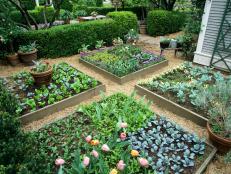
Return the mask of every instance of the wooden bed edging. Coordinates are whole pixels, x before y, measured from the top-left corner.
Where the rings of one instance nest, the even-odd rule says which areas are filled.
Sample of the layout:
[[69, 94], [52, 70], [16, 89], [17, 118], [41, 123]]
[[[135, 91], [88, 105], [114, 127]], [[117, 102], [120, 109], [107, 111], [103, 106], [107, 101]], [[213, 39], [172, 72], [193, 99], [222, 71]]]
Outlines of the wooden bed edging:
[[33, 112], [28, 113], [19, 117], [23, 125], [36, 121], [45, 117], [46, 116], [51, 114], [62, 110], [68, 107], [70, 107], [80, 103], [81, 102], [92, 97], [99, 95], [101, 91], [106, 91], [106, 89], [105, 85], [101, 84], [100, 85], [75, 95], [68, 98], [62, 100], [53, 104], [52, 104], [40, 109]]
[[147, 99], [151, 100], [158, 105], [180, 116], [181, 117], [188, 119], [200, 126], [205, 127], [208, 120], [208, 119], [186, 108], [181, 106], [178, 104], [159, 95], [139, 85], [137, 85], [136, 84], [135, 89], [139, 95], [143, 96], [145, 95]]
[[95, 71], [102, 74], [104, 76], [117, 83], [121, 84], [121, 85], [127, 82], [137, 78], [138, 77], [144, 75], [148, 73], [154, 72], [158, 70], [163, 67], [164, 67], [168, 65], [168, 60], [165, 60], [156, 64], [152, 65], [137, 71], [129, 74], [122, 77], [119, 77], [91, 63], [81, 58], [79, 60], [80, 64], [81, 63], [88, 67], [93, 69]]

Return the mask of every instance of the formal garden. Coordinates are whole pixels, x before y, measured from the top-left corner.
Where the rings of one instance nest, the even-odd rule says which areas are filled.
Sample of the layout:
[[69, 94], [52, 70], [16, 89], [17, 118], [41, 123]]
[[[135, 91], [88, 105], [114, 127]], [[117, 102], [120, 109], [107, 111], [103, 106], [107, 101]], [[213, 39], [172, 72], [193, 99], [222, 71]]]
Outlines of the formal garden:
[[231, 77], [229, 72], [212, 67], [204, 66], [193, 63], [194, 53], [199, 43], [198, 39], [201, 28], [201, 22], [206, 0], [161, 0], [71, 0], [3, 0], [0, 4], [0, 145], [0, 174], [156, 174], [228, 174], [231, 170]]

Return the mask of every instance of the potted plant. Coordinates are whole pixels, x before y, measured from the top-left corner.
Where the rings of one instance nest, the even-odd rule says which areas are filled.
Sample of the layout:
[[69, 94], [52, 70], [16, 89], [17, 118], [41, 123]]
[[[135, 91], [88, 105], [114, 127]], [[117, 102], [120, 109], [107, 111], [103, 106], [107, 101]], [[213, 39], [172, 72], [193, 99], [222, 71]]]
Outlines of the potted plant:
[[147, 32], [147, 28], [146, 21], [145, 20], [141, 20], [139, 24], [139, 28], [140, 34], [146, 34]]
[[70, 22], [72, 18], [72, 13], [70, 11], [66, 10], [62, 13], [61, 13], [60, 17], [64, 22], [64, 24], [70, 24]]
[[169, 47], [171, 40], [170, 38], [161, 37], [160, 40], [160, 47], [161, 49], [165, 49]]
[[36, 65], [32, 68], [31, 67], [30, 73], [33, 77], [36, 85], [40, 86], [43, 85], [47, 85], [51, 82], [53, 69], [52, 66], [49, 65], [49, 63], [44, 61], [45, 62], [39, 61], [34, 61], [32, 62]]
[[21, 29], [16, 26], [10, 22], [6, 19], [6, 20], [1, 28], [0, 26], [0, 47], [3, 48], [4, 48], [6, 54], [3, 55], [6, 56], [7, 61], [11, 64], [9, 65], [15, 66], [20, 63], [19, 58], [17, 53], [15, 53], [13, 45], [13, 37], [14, 33], [16, 33], [21, 30]]
[[88, 50], [90, 49], [88, 49], [90, 45], [82, 44], [80, 49], [78, 49], [78, 53], [79, 52], [81, 56], [83, 56], [90, 51]]
[[123, 40], [119, 37], [114, 39], [113, 40], [113, 45], [115, 46], [122, 45], [123, 44]]
[[25, 64], [30, 66], [33, 65], [33, 61], [37, 59], [37, 52], [36, 43], [34, 42], [32, 43], [31, 43], [27, 45], [20, 45], [19, 48], [18, 53], [19, 57], [24, 64], [25, 62]]
[[210, 85], [210, 86], [203, 89], [198, 93], [196, 102], [199, 106], [205, 110], [207, 110], [209, 118], [208, 119], [207, 125], [207, 129], [209, 136], [209, 138], [212, 142], [217, 148], [219, 153], [224, 153], [228, 152], [231, 148], [231, 103], [230, 105], [231, 99], [231, 78], [230, 78], [226, 80], [219, 79], [221, 80], [217, 81], [215, 85]]
[[79, 10], [74, 13], [74, 17], [78, 19], [77, 20], [81, 21], [81, 17], [87, 16], [87, 12], [84, 10]]
[[97, 17], [98, 13], [96, 11], [92, 11], [94, 12], [91, 12], [91, 16], [93, 17]]
[[98, 40], [100, 41], [96, 41], [96, 43], [95, 48], [99, 50], [104, 48], [105, 46], [104, 47], [105, 42], [102, 40]]
[[130, 29], [128, 33], [128, 34], [125, 35], [126, 42], [129, 44], [131, 44], [135, 45], [139, 38], [139, 36], [136, 30], [132, 29]]

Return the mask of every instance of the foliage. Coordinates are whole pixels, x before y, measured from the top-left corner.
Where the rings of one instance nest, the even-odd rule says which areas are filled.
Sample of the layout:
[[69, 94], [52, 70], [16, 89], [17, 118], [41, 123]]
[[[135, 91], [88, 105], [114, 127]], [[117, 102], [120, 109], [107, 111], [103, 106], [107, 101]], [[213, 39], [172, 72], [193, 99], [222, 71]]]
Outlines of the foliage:
[[170, 99], [195, 111], [201, 113], [206, 117], [208, 117], [213, 131], [218, 134], [224, 137], [230, 138], [231, 122], [231, 116], [230, 99], [231, 101], [230, 80], [231, 79], [229, 76], [225, 78], [220, 72], [215, 72], [210, 68], [195, 66], [189, 63], [185, 63], [179, 68], [171, 71], [159, 77], [153, 79], [151, 82], [142, 84], [149, 89], [158, 93], [162, 95], [167, 94], [166, 97], [171, 96]]
[[177, 12], [172, 12], [161, 10], [153, 10], [148, 13], [147, 22], [147, 30], [149, 35], [154, 36], [169, 34], [175, 32], [180, 31], [183, 26], [185, 22], [185, 16], [183, 13]]
[[[83, 112], [83, 113], [91, 118], [93, 123], [98, 126], [98, 129], [103, 137], [112, 135], [115, 126], [119, 120], [121, 120], [128, 123], [129, 124], [128, 131], [133, 131], [142, 126], [142, 123], [148, 118], [152, 116], [152, 113], [149, 108], [150, 102], [148, 105], [144, 104], [143, 99], [138, 102], [135, 101], [134, 94], [129, 97], [120, 93], [119, 93], [112, 96], [102, 100], [101, 102], [97, 103], [95, 102], [90, 105], [80, 107], [78, 111]], [[103, 125], [107, 125], [106, 127]]]
[[114, 38], [113, 40], [113, 44], [114, 46], [118, 45], [122, 45], [123, 44], [123, 40], [119, 37], [118, 38]]
[[38, 61], [34, 61], [32, 62], [36, 65], [31, 69], [33, 72], [40, 73], [45, 72], [49, 70], [50, 67], [48, 63], [46, 62]]
[[60, 19], [61, 19], [65, 21], [65, 20], [69, 20], [72, 19], [73, 16], [71, 12], [67, 10], [64, 11], [64, 12], [60, 14]]
[[139, 35], [137, 31], [133, 29], [128, 30], [130, 31], [125, 35], [125, 39], [128, 41], [131, 40], [135, 41], [133, 40], [138, 40], [139, 39]]
[[231, 162], [231, 151], [230, 151], [225, 155], [224, 160], [226, 164], [230, 164]]
[[20, 99], [20, 107], [17, 111], [21, 114], [27, 113], [57, 102], [86, 90], [93, 88], [98, 85], [98, 81], [80, 72], [74, 68], [65, 63], [61, 63], [53, 66], [52, 82], [47, 86], [44, 85], [40, 87], [35, 87], [33, 78], [29, 72], [22, 72], [15, 75], [14, 78], [15, 84], [7, 84], [10, 86], [12, 85], [17, 86], [16, 91], [13, 90], [11, 91], [17, 94], [20, 94], [19, 101]]
[[36, 5], [35, 1], [27, 0], [23, 0], [21, 1], [24, 6], [27, 10], [33, 10], [34, 9]]
[[100, 49], [100, 48], [104, 47], [105, 42], [102, 40], [98, 40], [100, 41], [96, 41], [95, 49], [96, 47], [96, 49]]
[[[100, 20], [83, 23], [70, 25], [58, 26], [45, 30], [32, 31], [26, 32], [21, 33], [15, 36], [15, 41], [17, 45], [27, 44], [29, 42], [38, 41], [36, 42], [41, 48], [38, 52], [38, 57], [57, 57], [71, 55], [78, 53], [78, 49], [81, 48], [82, 44], [90, 45], [92, 49], [93, 48], [96, 40], [104, 40], [107, 45], [111, 45], [113, 38], [120, 37], [122, 38], [125, 35], [122, 33], [127, 33], [130, 29], [137, 25], [137, 21], [135, 15], [128, 12], [118, 12], [118, 16], [116, 12], [112, 15], [117, 16], [114, 20], [110, 19]], [[120, 20], [125, 23], [118, 26], [118, 22], [115, 20]]]
[[71, 12], [72, 12], [73, 8], [73, 5], [71, 1], [69, 0], [64, 0], [61, 6], [61, 9], [67, 10]]
[[99, 7], [103, 6], [103, 0], [96, 0], [96, 6]]
[[138, 29], [137, 22], [137, 18], [135, 14], [131, 12], [128, 12], [123, 11], [119, 12], [111, 12], [107, 14], [107, 17], [109, 17], [115, 20], [117, 24], [117, 28], [120, 32], [120, 37], [125, 35], [126, 34], [127, 34], [130, 29], [134, 29], [136, 32]]
[[158, 56], [153, 53], [145, 51], [146, 52], [142, 52], [141, 49], [135, 46], [131, 45], [121, 44], [123, 45], [118, 45], [111, 49], [106, 50], [98, 52], [94, 54], [90, 54], [84, 55], [80, 58], [94, 64], [95, 65], [113, 74], [120, 77], [127, 75], [130, 73], [137, 71], [146, 67], [160, 62], [164, 60], [163, 56]]
[[27, 53], [31, 52], [35, 50], [37, 46], [35, 42], [31, 43], [27, 45], [20, 45], [19, 47], [19, 51], [23, 53]]
[[167, 171], [169, 166], [169, 173], [180, 173], [183, 171], [185, 172], [191, 168], [195, 166], [195, 160], [196, 156], [203, 156], [205, 149], [205, 142], [198, 137], [194, 134], [189, 134], [179, 126], [167, 120], [163, 117], [159, 117], [157, 118], [152, 118], [148, 121], [144, 127], [137, 130], [137, 131], [132, 133], [128, 133], [129, 137], [129, 141], [130, 141], [132, 145], [132, 149], [134, 149], [143, 152], [144, 156], [149, 159], [150, 165], [157, 173], [163, 173]]
[[[28, 10], [28, 13], [34, 18], [37, 23], [44, 23], [44, 7], [42, 6], [38, 7], [37, 7], [33, 10]], [[12, 11], [10, 15], [13, 21], [17, 22], [15, 23], [20, 23], [25, 24], [26, 22], [22, 15], [19, 11]], [[53, 16], [55, 12], [54, 8], [52, 7], [46, 7], [46, 14], [45, 12], [46, 16], [47, 22], [50, 22], [51, 21]]]
[[80, 49], [77, 51], [80, 53], [84, 53], [88, 52], [90, 45], [82, 44]]
[[6, 88], [6, 82], [5, 80], [0, 78], [0, 109], [2, 112], [6, 112], [12, 115], [15, 115], [16, 111], [18, 107], [18, 102], [17, 98], [12, 95], [10, 91]]
[[84, 10], [79, 10], [75, 12], [74, 12], [73, 16], [77, 18], [80, 17], [86, 16], [87, 14], [88, 13]]

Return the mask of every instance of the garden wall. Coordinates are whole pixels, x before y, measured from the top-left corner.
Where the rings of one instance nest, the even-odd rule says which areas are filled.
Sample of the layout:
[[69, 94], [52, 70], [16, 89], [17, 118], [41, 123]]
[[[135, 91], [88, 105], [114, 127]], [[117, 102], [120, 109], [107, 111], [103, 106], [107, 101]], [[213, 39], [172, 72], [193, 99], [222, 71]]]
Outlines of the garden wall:
[[180, 31], [183, 26], [185, 22], [185, 17], [186, 17], [184, 13], [170, 11], [162, 10], [153, 10], [148, 13], [147, 22], [147, 28], [148, 34], [152, 36], [156, 36], [168, 34]]
[[53, 27], [49, 29], [43, 30], [37, 30], [20, 33], [15, 36], [15, 42], [16, 46], [21, 44], [25, 44], [36, 41], [39, 46], [38, 50], [38, 57], [58, 57], [72, 55], [78, 53], [78, 49], [81, 48], [81, 44], [86, 44], [91, 46], [92, 49], [95, 44], [97, 40], [104, 40], [107, 45], [111, 45], [113, 39], [119, 37], [123, 38], [126, 33], [132, 28], [137, 29], [137, 19], [134, 13], [128, 12], [115, 12], [108, 15], [114, 19], [108, 19], [86, 22], [81, 23], [79, 24], [75, 24], [65, 25]]

